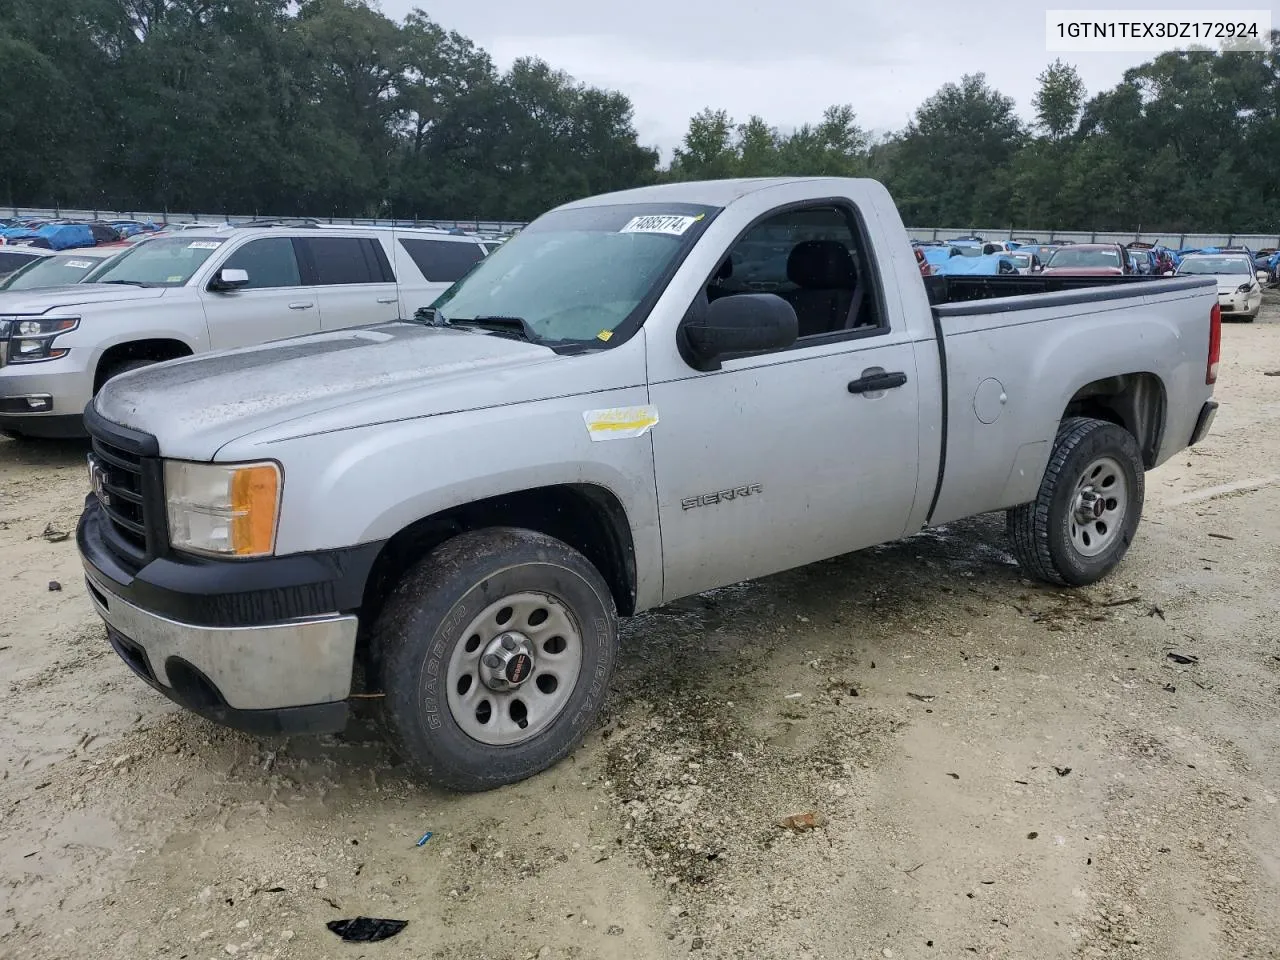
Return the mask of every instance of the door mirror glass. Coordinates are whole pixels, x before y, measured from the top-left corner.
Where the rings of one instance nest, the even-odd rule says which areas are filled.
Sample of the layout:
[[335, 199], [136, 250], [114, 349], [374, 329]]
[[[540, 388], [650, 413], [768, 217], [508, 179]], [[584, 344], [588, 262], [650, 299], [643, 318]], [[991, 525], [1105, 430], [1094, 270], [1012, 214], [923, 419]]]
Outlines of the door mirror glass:
[[717, 370], [722, 359], [776, 351], [791, 346], [798, 338], [798, 323], [796, 311], [788, 301], [773, 293], [741, 294], [717, 298], [685, 319], [679, 330], [682, 351], [691, 365], [700, 370]]
[[249, 282], [249, 273], [243, 269], [224, 267], [218, 271], [210, 285], [213, 290], [225, 291], [234, 290], [246, 286]]

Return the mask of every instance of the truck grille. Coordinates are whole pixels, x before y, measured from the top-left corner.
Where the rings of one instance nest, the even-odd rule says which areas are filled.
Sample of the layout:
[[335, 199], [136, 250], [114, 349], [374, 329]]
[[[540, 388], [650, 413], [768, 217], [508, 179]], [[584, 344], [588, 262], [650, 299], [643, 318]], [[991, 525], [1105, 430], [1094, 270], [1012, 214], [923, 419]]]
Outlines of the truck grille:
[[104, 516], [103, 534], [106, 545], [118, 558], [135, 571], [161, 552], [166, 538], [160, 459], [146, 454], [156, 448], [154, 438], [110, 423], [95, 415], [86, 414], [85, 423], [91, 438], [91, 471], [94, 489]]

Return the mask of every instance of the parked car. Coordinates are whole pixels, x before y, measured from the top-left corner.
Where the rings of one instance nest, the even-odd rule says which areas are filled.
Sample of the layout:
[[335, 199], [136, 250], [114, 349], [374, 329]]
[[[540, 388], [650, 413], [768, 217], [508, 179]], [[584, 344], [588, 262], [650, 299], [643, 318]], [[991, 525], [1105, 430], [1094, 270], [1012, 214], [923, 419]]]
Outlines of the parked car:
[[930, 276], [935, 272], [933, 267], [926, 258], [922, 250], [917, 246], [914, 251], [919, 271], [922, 276]]
[[1223, 318], [1239, 318], [1251, 323], [1260, 311], [1262, 300], [1262, 288], [1251, 258], [1241, 253], [1223, 253], [1219, 254], [1196, 254], [1185, 257], [1177, 271], [1177, 276], [1212, 276], [1217, 283], [1218, 300]]
[[161, 235], [131, 246], [75, 286], [0, 294], [0, 429], [36, 436], [74, 436], [83, 434], [82, 411], [104, 381], [126, 370], [183, 355], [244, 346], [306, 334], [394, 320], [431, 301], [486, 255], [478, 240], [422, 231], [373, 228], [225, 227]]
[[1018, 253], [1034, 253], [1040, 260], [1043, 265], [1049, 258], [1058, 248], [1055, 244], [1037, 244], [1018, 248]]
[[129, 249], [129, 244], [118, 242], [63, 252], [41, 251], [41, 255], [0, 282], [0, 293], [59, 287], [83, 282], [92, 272], [106, 261]]
[[1004, 253], [986, 254], [975, 257], [966, 256], [953, 258], [936, 267], [935, 271], [938, 275], [949, 276], [986, 276], [1015, 275], [1019, 273], [1013, 254]]
[[1134, 275], [1136, 271], [1126, 249], [1118, 243], [1100, 243], [1096, 244], [1074, 244], [1057, 250], [1048, 260], [1043, 271], [1044, 275], [1062, 275], [1067, 274], [1081, 276]]
[[[1096, 582], [1119, 564], [1141, 521], [1144, 474], [1204, 437], [1212, 421], [1220, 328], [1212, 279], [1120, 283], [1106, 277], [921, 277], [890, 193], [870, 180], [798, 178], [659, 185], [581, 200], [546, 213], [409, 321], [173, 361], [112, 379], [87, 409], [93, 489], [76, 533], [92, 599], [116, 651], [144, 681], [182, 705], [221, 723], [263, 732], [340, 730], [353, 693], [377, 695], [388, 736], [416, 774], [454, 789], [481, 790], [524, 779], [563, 758], [592, 726], [608, 690], [619, 644], [617, 619], [687, 596], [878, 544], [964, 517], [1006, 509], [1011, 548], [1026, 576], [1065, 586]], [[734, 287], [738, 250], [777, 251], [765, 275], [785, 278], [772, 294]]]
[[1018, 247], [1036, 246], [1040, 243], [1037, 238], [1031, 237], [1015, 237], [1011, 239], [1020, 246]]
[[1043, 265], [1038, 255], [1030, 250], [1019, 249], [1009, 255], [1020, 275], [1028, 275], [1042, 271]]

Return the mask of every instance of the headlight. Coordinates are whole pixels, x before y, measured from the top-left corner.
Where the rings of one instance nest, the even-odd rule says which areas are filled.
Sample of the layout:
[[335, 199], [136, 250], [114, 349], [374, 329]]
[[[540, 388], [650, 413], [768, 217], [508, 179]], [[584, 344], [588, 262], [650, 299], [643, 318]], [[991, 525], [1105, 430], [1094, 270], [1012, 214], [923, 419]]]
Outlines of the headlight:
[[1251, 291], [1253, 284], [1251, 283], [1244, 283], [1237, 287], [1236, 293], [1247, 293]]
[[75, 330], [79, 324], [79, 317], [9, 317], [0, 319], [0, 339], [9, 339], [8, 362], [13, 363], [41, 361], [60, 358], [69, 352], [66, 348], [58, 349], [53, 346], [56, 336]]
[[271, 462], [244, 464], [207, 464], [167, 460], [164, 464], [164, 477], [170, 545], [177, 549], [217, 556], [253, 557], [269, 555], [274, 551], [281, 487], [281, 473], [278, 465]]

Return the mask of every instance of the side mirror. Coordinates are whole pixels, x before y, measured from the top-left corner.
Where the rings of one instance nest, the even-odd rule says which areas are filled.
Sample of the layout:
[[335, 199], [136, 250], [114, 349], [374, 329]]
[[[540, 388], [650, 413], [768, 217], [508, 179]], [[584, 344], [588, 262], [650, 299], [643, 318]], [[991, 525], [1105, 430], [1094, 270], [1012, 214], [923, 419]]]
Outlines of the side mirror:
[[696, 369], [703, 371], [718, 370], [723, 359], [768, 352], [792, 346], [798, 336], [798, 321], [794, 308], [785, 300], [772, 292], [721, 297], [704, 306], [696, 305], [679, 327], [678, 338], [682, 356]]
[[1267, 271], [1259, 270], [1256, 273], [1256, 277], [1259, 283], [1267, 283], [1270, 278]]
[[217, 272], [210, 284], [210, 289], [218, 291], [228, 291], [237, 289], [249, 284], [249, 276], [246, 270], [233, 268], [223, 268]]

